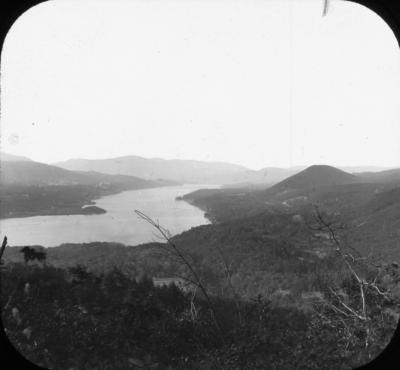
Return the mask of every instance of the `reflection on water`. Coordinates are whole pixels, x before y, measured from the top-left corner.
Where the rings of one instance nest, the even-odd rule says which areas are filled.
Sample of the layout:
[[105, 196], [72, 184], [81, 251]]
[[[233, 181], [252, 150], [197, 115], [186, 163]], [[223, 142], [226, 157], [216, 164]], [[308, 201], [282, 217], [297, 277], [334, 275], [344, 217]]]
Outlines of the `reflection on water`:
[[1, 236], [7, 235], [10, 246], [25, 245], [32, 245], [55, 246], [66, 242], [75, 243], [98, 241], [111, 241], [132, 245], [159, 240], [155, 233], [155, 229], [137, 216], [134, 212], [136, 208], [154, 219], [158, 219], [160, 225], [169, 230], [173, 235], [199, 225], [208, 223], [204, 216], [204, 212], [183, 201], [176, 201], [175, 198], [200, 188], [213, 188], [217, 186], [201, 185], [182, 185], [184, 186], [168, 187], [129, 191], [96, 199], [96, 205], [106, 210], [108, 213], [97, 215], [40, 216], [21, 218], [16, 218], [0, 220], [0, 226]]

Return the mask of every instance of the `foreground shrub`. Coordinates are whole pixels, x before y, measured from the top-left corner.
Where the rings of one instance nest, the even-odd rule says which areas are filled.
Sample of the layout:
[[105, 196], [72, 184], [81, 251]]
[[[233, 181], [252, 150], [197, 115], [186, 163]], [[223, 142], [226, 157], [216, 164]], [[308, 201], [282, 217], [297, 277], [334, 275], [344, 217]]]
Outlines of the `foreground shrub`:
[[[242, 301], [225, 298], [211, 298], [215, 311], [211, 312], [208, 304], [200, 298], [184, 292], [174, 286], [154, 287], [151, 279], [144, 277], [137, 282], [116, 269], [104, 275], [96, 276], [80, 266], [67, 270], [46, 266], [8, 264], [3, 270], [1, 276], [1, 303], [3, 324], [10, 341], [23, 356], [32, 362], [50, 369], [125, 369], [138, 367], [160, 369], [232, 369], [287, 369], [349, 369], [354, 363], [367, 362], [385, 346], [393, 332], [396, 320], [371, 321], [369, 329], [373, 336], [373, 341], [365, 348], [365, 327], [352, 322], [350, 332], [344, 321], [329, 319], [329, 311], [304, 310], [293, 304], [279, 305], [260, 297], [254, 300]], [[215, 320], [219, 323], [220, 332], [216, 329]]]

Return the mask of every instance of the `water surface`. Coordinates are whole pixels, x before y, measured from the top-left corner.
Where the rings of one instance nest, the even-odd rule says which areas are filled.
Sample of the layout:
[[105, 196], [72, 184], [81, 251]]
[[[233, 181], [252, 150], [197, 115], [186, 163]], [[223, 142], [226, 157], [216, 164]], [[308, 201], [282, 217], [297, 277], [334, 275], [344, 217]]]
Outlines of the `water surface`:
[[154, 228], [136, 215], [133, 211], [136, 209], [159, 221], [160, 225], [167, 229], [174, 235], [196, 226], [209, 223], [205, 217], [203, 211], [183, 201], [178, 201], [174, 198], [202, 188], [215, 188], [215, 185], [201, 185], [197, 184], [128, 191], [103, 197], [95, 201], [96, 206], [106, 209], [107, 213], [98, 215], [71, 215], [39, 216], [19, 218], [13, 218], [0, 220], [0, 227], [1, 237], [7, 235], [10, 246], [27, 245], [57, 246], [63, 243], [78, 243], [98, 241], [119, 242], [129, 245], [133, 245], [153, 241], [160, 241]]

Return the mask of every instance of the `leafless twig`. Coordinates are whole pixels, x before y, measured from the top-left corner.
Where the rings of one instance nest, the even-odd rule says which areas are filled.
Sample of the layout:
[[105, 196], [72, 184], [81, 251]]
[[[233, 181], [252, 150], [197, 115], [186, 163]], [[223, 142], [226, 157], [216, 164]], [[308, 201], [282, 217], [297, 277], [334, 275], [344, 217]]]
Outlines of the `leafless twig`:
[[7, 245], [7, 236], [4, 236], [4, 237], [0, 251], [0, 261], [2, 261], [2, 257], [4, 252]]
[[135, 210], [135, 213], [142, 219], [147, 222], [156, 229], [171, 248], [171, 252], [187, 267], [192, 277], [191, 279], [195, 286], [199, 288], [206, 300], [208, 307], [210, 311], [215, 325], [220, 335], [223, 342], [225, 341], [223, 333], [217, 319], [215, 309], [211, 299], [199, 275], [194, 268], [186, 256], [181, 250], [171, 239], [171, 235], [168, 230], [167, 230], [160, 225], [158, 220], [156, 221], [150, 217], [139, 210]]

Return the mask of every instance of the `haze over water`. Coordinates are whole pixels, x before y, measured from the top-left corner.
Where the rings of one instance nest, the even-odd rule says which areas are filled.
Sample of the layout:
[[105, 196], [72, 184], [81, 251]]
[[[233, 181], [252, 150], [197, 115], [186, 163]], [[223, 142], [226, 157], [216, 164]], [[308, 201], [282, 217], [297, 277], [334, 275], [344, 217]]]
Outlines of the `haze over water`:
[[10, 246], [33, 245], [41, 245], [47, 247], [51, 247], [66, 243], [82, 243], [98, 241], [117, 242], [129, 245], [134, 245], [154, 241], [160, 241], [154, 228], [136, 215], [133, 210], [139, 210], [157, 221], [174, 235], [196, 226], [209, 223], [205, 217], [203, 211], [183, 201], [176, 201], [175, 198], [201, 188], [215, 188], [215, 185], [192, 185], [177, 186], [127, 191], [121, 193], [103, 197], [95, 201], [97, 206], [105, 209], [108, 213], [97, 215], [41, 216], [18, 218], [13, 218], [0, 220], [0, 230], [2, 236], [7, 235]]

